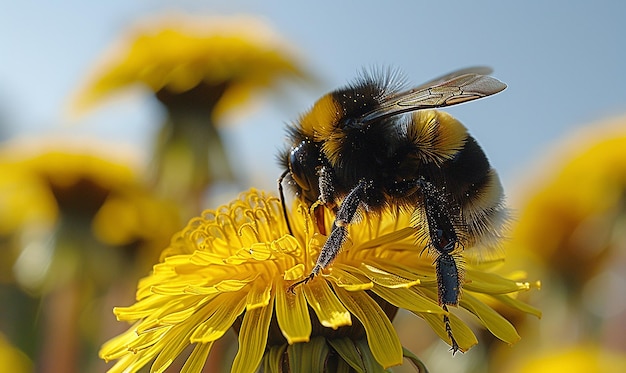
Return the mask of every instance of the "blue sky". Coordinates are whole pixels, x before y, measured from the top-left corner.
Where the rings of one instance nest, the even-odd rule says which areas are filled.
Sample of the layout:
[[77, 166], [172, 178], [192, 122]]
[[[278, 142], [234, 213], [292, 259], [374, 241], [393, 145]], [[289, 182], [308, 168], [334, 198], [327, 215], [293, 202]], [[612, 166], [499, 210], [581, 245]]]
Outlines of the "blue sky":
[[309, 64], [323, 79], [319, 86], [300, 90], [286, 102], [264, 101], [246, 117], [232, 119], [237, 123], [224, 131], [243, 179], [241, 190], [251, 186], [273, 188], [279, 171], [274, 161], [275, 150], [283, 146], [283, 127], [324, 93], [348, 82], [365, 66], [393, 66], [402, 70], [410, 82], [417, 84], [454, 69], [474, 65], [489, 65], [495, 69], [494, 75], [509, 85], [507, 90], [490, 98], [452, 108], [448, 110], [466, 125], [485, 150], [494, 166], [499, 170], [506, 187], [515, 182], [529, 163], [538, 159], [558, 140], [574, 129], [600, 118], [626, 113], [626, 47], [623, 39], [626, 34], [626, 1], [515, 2], [495, 1], [453, 2], [419, 1], [324, 1], [307, 2], [285, 1], [125, 1], [89, 2], [74, 0], [43, 1], [25, 0], [4, 3], [0, 12], [0, 119], [5, 138], [50, 133], [79, 133], [130, 145], [147, 154], [150, 136], [161, 114], [149, 97], [136, 97], [130, 100], [112, 102], [90, 113], [70, 127], [63, 113], [69, 97], [101, 54], [139, 18], [174, 10], [208, 14], [250, 14], [262, 16], [299, 48]]

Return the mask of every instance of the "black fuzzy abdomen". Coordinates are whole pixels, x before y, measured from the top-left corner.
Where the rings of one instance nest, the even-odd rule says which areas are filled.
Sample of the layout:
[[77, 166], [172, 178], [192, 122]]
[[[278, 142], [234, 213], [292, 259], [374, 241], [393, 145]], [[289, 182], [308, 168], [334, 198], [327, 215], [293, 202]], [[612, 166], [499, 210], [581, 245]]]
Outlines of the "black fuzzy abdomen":
[[468, 135], [465, 145], [456, 155], [453, 159], [443, 164], [441, 168], [442, 175], [446, 182], [449, 192], [459, 203], [461, 207], [476, 193], [483, 189], [489, 181], [489, 171], [491, 167], [487, 158], [483, 150], [472, 136]]

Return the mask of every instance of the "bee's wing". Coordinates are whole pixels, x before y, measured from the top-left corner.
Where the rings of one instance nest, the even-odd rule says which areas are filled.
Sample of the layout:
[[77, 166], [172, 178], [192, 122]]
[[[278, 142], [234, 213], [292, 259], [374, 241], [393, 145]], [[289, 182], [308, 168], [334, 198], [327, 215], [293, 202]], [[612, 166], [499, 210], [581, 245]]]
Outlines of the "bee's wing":
[[379, 108], [364, 115], [360, 118], [361, 122], [367, 122], [382, 118], [422, 109], [444, 107], [454, 105], [492, 95], [501, 91], [508, 87], [504, 83], [492, 77], [475, 73], [462, 74], [457, 76], [455, 72], [446, 76], [433, 80], [436, 84], [442, 78], [449, 76], [453, 76], [453, 78], [431, 86], [427, 86], [423, 85], [405, 92], [400, 93], [389, 98], [381, 104]]
[[412, 91], [419, 90], [439, 85], [443, 83], [463, 75], [469, 74], [484, 75], [490, 75], [493, 71], [490, 67], [482, 66], [475, 66], [466, 68], [459, 69], [438, 77], [431, 80], [411, 89]]

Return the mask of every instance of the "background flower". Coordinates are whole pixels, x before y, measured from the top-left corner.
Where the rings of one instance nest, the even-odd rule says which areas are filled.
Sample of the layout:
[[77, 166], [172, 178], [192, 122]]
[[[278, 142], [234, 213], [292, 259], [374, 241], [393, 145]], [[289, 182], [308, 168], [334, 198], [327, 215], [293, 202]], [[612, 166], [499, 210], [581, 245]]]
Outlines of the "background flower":
[[584, 344], [565, 348], [556, 346], [549, 350], [545, 350], [524, 362], [519, 372], [522, 373], [544, 373], [560, 371], [574, 373], [609, 372], [613, 371], [618, 372], [626, 369], [626, 355], [605, 349], [597, 345], [589, 344]]
[[168, 116], [156, 139], [153, 163], [157, 188], [165, 195], [181, 204], [185, 215], [190, 218], [200, 212], [204, 194], [212, 183], [233, 181], [234, 175], [218, 129], [223, 113], [230, 110], [241, 113], [253, 93], [265, 90], [280, 91], [281, 83], [287, 81], [310, 82], [311, 76], [305, 70], [293, 49], [264, 22], [255, 17], [197, 17], [180, 15], [143, 22], [121, 39], [120, 45], [102, 59], [100, 66], [76, 96], [74, 107], [84, 109], [100, 102], [105, 98], [137, 85], [147, 88], [166, 108]]
[[[240, 108], [254, 90], [277, 87], [282, 79], [298, 79], [307, 80], [311, 77], [297, 60], [295, 50], [262, 20], [251, 16], [225, 17], [202, 17], [179, 14], [145, 20], [126, 35], [116, 47], [105, 56], [92, 76], [76, 96], [74, 106], [76, 110], [84, 110], [101, 102], [105, 98], [137, 84], [142, 85], [154, 93], [175, 96], [194, 90], [203, 90], [196, 98], [197, 103], [180, 99], [178, 104], [191, 106], [201, 104], [212, 109], [217, 104], [221, 108], [213, 110], [213, 115], [218, 115], [229, 109]], [[165, 96], [162, 101], [167, 104], [169, 100]]]
[[[3, 330], [38, 362], [39, 369], [84, 370], [95, 361], [88, 357], [102, 340], [116, 331], [107, 329], [111, 317], [100, 310], [108, 303], [126, 300], [130, 294], [122, 289], [146, 273], [157, 259], [159, 250], [168, 242], [171, 235], [179, 226], [178, 210], [169, 203], [152, 194], [132, 167], [111, 160], [112, 156], [97, 143], [76, 143], [46, 139], [42, 141], [20, 141], [0, 147], [0, 168], [3, 176], [0, 185], [0, 204], [0, 232], [4, 238], [2, 254], [9, 260], [3, 263], [7, 287], [2, 290], [3, 303], [15, 305], [10, 310], [12, 323], [3, 324]], [[118, 148], [108, 149], [121, 156]]]
[[10, 344], [6, 339], [3, 334], [0, 334], [0, 370], [8, 372], [23, 373], [32, 371], [32, 363], [24, 353]]
[[[626, 339], [620, 327], [626, 319], [626, 299], [622, 290], [626, 282], [625, 190], [626, 186], [626, 117], [619, 117], [592, 124], [572, 134], [541, 156], [541, 160], [518, 186], [515, 203], [520, 206], [517, 223], [507, 244], [509, 264], [527, 268], [531, 277], [540, 276], [544, 285], [541, 292], [533, 295], [532, 304], [541, 304], [544, 311], [544, 318], [541, 323], [519, 320], [519, 326], [529, 335], [514, 352], [500, 349], [490, 355], [493, 371], [527, 371], [539, 365], [589, 367], [590, 371], [602, 371], [607, 361], [620, 361], [626, 354]], [[578, 352], [583, 354], [578, 358], [565, 362]]]

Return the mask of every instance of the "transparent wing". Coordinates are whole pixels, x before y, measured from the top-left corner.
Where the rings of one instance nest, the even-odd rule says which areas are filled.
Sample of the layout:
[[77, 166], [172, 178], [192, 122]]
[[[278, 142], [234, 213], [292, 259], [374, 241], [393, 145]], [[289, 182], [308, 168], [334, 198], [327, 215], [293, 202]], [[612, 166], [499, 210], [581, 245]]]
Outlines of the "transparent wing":
[[[456, 72], [432, 80], [436, 84], [429, 86], [423, 85], [390, 97], [387, 101], [382, 103], [379, 108], [364, 115], [360, 118], [360, 122], [366, 122], [417, 110], [431, 108], [446, 107], [493, 95], [503, 90], [508, 86], [494, 77], [475, 73], [468, 73], [460, 75]], [[439, 82], [450, 76], [453, 78]]]
[[489, 75], [493, 72], [492, 68], [484, 66], [474, 66], [466, 68], [459, 69], [438, 77], [431, 80], [411, 89], [412, 91], [419, 90], [435, 86], [460, 76], [469, 74], [484, 75]]

